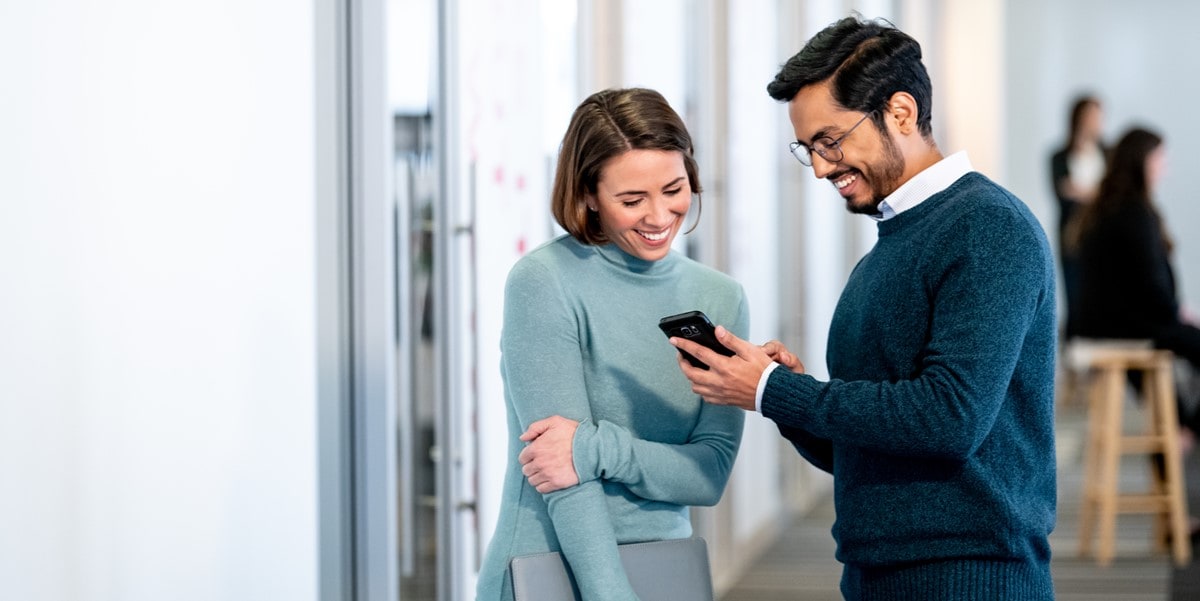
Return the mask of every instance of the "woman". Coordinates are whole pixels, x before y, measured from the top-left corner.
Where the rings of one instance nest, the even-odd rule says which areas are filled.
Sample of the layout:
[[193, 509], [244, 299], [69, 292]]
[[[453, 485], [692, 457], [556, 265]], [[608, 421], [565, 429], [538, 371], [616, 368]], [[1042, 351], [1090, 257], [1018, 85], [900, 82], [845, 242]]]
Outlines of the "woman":
[[1051, 156], [1051, 171], [1052, 181], [1059, 208], [1059, 251], [1062, 269], [1065, 296], [1066, 314], [1064, 335], [1067, 339], [1076, 335], [1075, 314], [1079, 297], [1078, 286], [1078, 260], [1067, 246], [1066, 241], [1066, 232], [1073, 218], [1095, 198], [1099, 182], [1104, 174], [1106, 166], [1106, 151], [1102, 142], [1103, 113], [1100, 101], [1092, 96], [1082, 96], [1074, 102], [1070, 116], [1069, 134], [1064, 146]]
[[[1173, 243], [1153, 199], [1154, 190], [1165, 170], [1165, 151], [1159, 134], [1135, 127], [1123, 136], [1114, 149], [1111, 162], [1094, 201], [1082, 212], [1070, 232], [1070, 242], [1080, 258], [1080, 299], [1077, 324], [1079, 336], [1095, 338], [1150, 339], [1157, 348], [1170, 350], [1195, 366], [1200, 366], [1200, 329], [1183, 319], [1170, 259]], [[1183, 407], [1194, 407], [1196, 403], [1180, 398], [1180, 419], [1185, 428], [1181, 433], [1186, 442], [1192, 440], [1198, 420], [1194, 412], [1183, 411]]]
[[741, 335], [748, 329], [748, 307], [742, 288], [731, 279], [670, 249], [700, 188], [690, 137], [681, 119], [657, 92], [638, 88], [597, 92], [576, 108], [561, 146], [551, 200], [553, 216], [568, 233], [533, 250], [513, 267], [506, 286], [501, 365], [510, 434], [509, 458], [498, 522], [481, 569], [477, 593], [479, 601], [513, 599], [508, 564], [513, 556], [561, 550], [585, 600], [636, 600], [618, 558], [617, 544], [688, 537], [691, 531], [687, 505], [715, 505], [725, 487], [740, 441], [744, 417], [739, 409], [704, 404], [678, 369], [676, 353], [656, 326], [661, 317], [696, 309]]

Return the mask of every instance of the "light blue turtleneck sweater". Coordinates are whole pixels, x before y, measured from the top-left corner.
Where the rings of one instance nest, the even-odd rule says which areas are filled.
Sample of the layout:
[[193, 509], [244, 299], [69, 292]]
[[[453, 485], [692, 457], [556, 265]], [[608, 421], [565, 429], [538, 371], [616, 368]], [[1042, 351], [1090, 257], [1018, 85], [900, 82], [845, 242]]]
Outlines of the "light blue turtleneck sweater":
[[[716, 504], [725, 486], [740, 442], [744, 417], [741, 409], [708, 405], [692, 392], [677, 364], [676, 352], [656, 325], [661, 317], [696, 309], [745, 338], [749, 320], [744, 291], [733, 279], [674, 252], [655, 263], [635, 258], [611, 244], [590, 247], [564, 235], [530, 252], [515, 265], [507, 279], [501, 347], [509, 439], [508, 462], [498, 522], [480, 572], [477, 594], [478, 601], [512, 600], [508, 563], [513, 556], [560, 550], [568, 562], [585, 600], [635, 600], [619, 561], [616, 544], [687, 537], [692, 533], [687, 506]], [[556, 414], [581, 422], [571, 449], [581, 484], [545, 495], [539, 494], [524, 478], [517, 457], [524, 445], [517, 437], [533, 422]]]

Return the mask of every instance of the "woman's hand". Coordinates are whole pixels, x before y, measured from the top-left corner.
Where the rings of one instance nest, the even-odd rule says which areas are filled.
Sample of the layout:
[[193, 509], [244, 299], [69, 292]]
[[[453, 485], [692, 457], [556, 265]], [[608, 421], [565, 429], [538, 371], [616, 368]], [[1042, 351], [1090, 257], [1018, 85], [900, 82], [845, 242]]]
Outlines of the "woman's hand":
[[579, 422], [559, 416], [553, 416], [535, 422], [520, 436], [520, 440], [530, 443], [521, 452], [518, 458], [522, 466], [522, 472], [530, 484], [540, 493], [544, 494], [573, 486], [580, 482], [573, 464], [572, 444]]

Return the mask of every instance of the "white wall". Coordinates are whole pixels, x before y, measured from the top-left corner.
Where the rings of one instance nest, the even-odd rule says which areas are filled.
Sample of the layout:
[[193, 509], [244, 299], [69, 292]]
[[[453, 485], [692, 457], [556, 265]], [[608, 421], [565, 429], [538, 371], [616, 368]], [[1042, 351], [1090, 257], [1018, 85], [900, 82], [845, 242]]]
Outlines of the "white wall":
[[1170, 170], [1156, 196], [1177, 243], [1174, 264], [1184, 300], [1193, 308], [1200, 307], [1200, 244], [1188, 230], [1200, 220], [1200, 207], [1190, 170], [1200, 157], [1200, 120], [1196, 119], [1195, 99], [1200, 93], [1200, 82], [1189, 75], [1188, 66], [1200, 49], [1193, 27], [1200, 18], [1200, 5], [1169, 0], [1147, 0], [1135, 3], [1058, 0], [1054, 2], [1019, 0], [1006, 4], [1005, 42], [1008, 53], [1005, 84], [1008, 130], [1006, 184], [1033, 208], [1054, 240], [1057, 229], [1057, 211], [1049, 181], [1049, 156], [1066, 134], [1069, 106], [1077, 92], [1092, 91], [1100, 96], [1105, 106], [1107, 139], [1112, 143], [1130, 124], [1146, 124], [1165, 135]]
[[[816, 179], [810, 169], [802, 168], [802, 189], [803, 221], [797, 228], [804, 241], [803, 290], [805, 308], [803, 349], [794, 349], [804, 363], [806, 371], [819, 379], [829, 378], [826, 358], [828, 331], [838, 298], [847, 276], [845, 266], [852, 263], [845, 255], [845, 235], [847, 220], [863, 218], [847, 214], [843, 202], [827, 181]], [[790, 43], [797, 52], [817, 33], [848, 14], [833, 2], [814, 2], [804, 4], [802, 14], [803, 28]], [[790, 58], [789, 54], [778, 58], [776, 69]]]
[[251, 2], [122, 0], [45, 0], [0, 7], [0, 132], [0, 279], [0, 470], [5, 486], [0, 510], [0, 598], [48, 600], [315, 599], [317, 586], [313, 171], [313, 6], [280, 0]]
[[[460, 3], [458, 103], [461, 117], [461, 171], [475, 176], [472, 182], [464, 182], [464, 205], [458, 211], [475, 224], [472, 257], [474, 264], [467, 276], [474, 279], [467, 293], [473, 296], [473, 329], [475, 356], [463, 359], [474, 364], [473, 384], [477, 395], [475, 416], [469, 423], [475, 436], [477, 465], [477, 519], [478, 549], [485, 550], [498, 522], [509, 437], [500, 368], [500, 345], [505, 281], [513, 263], [550, 238], [552, 219], [549, 209], [550, 184], [558, 145], [577, 103], [573, 82], [575, 14], [567, 7], [531, 0], [513, 0], [512, 5], [474, 0]], [[481, 555], [469, 554], [472, 562]], [[548, 99], [559, 99], [553, 107]]]
[[[758, 343], [779, 338], [779, 252], [779, 231], [772, 216], [779, 214], [778, 154], [785, 149], [778, 146], [777, 112], [784, 109], [765, 92], [766, 83], [772, 80], [781, 61], [776, 55], [774, 0], [745, 0], [729, 13], [728, 134], [726, 154], [728, 191], [729, 273], [744, 286], [750, 304], [751, 326], [749, 340]], [[737, 464], [728, 489], [733, 497], [733, 532], [741, 542], [776, 524], [782, 508], [778, 430], [774, 423], [755, 412], [748, 412]]]

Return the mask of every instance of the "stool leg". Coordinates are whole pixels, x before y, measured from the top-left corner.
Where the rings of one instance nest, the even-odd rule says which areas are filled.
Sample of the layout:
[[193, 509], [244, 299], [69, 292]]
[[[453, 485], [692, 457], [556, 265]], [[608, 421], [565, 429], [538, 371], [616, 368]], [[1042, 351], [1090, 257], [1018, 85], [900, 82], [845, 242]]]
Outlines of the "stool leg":
[[1101, 434], [1104, 428], [1105, 419], [1103, 396], [1104, 379], [1097, 377], [1089, 380], [1085, 400], [1088, 413], [1088, 423], [1085, 440], [1084, 457], [1083, 488], [1081, 501], [1078, 546], [1078, 554], [1081, 558], [1090, 554], [1094, 534], [1096, 506], [1100, 487], [1100, 478]]
[[1157, 373], [1152, 365], [1141, 370], [1144, 377], [1143, 400], [1146, 415], [1147, 435], [1160, 441], [1161, 451], [1150, 455], [1151, 463], [1151, 472], [1149, 493], [1152, 497], [1166, 500], [1159, 511], [1153, 513], [1153, 538], [1155, 551], [1170, 553], [1170, 542], [1174, 534], [1173, 514], [1171, 510], [1168, 486], [1170, 478], [1167, 472], [1167, 453], [1172, 443], [1170, 436], [1174, 429], [1168, 419], [1163, 413]]
[[1105, 369], [1101, 377], [1102, 390], [1098, 396], [1102, 404], [1103, 426], [1100, 430], [1099, 451], [1099, 472], [1097, 496], [1098, 514], [1098, 548], [1096, 557], [1099, 564], [1105, 566], [1109, 565], [1115, 555], [1115, 532], [1117, 513], [1117, 499], [1119, 491], [1118, 475], [1120, 455], [1120, 441], [1122, 422], [1124, 383], [1121, 371], [1114, 369]]
[[1070, 406], [1075, 400], [1079, 383], [1076, 370], [1060, 361], [1060, 376], [1056, 381], [1056, 394], [1055, 392], [1056, 403], [1059, 407]]
[[1147, 390], [1154, 394], [1156, 424], [1164, 442], [1164, 484], [1168, 499], [1168, 512], [1172, 537], [1172, 550], [1176, 564], [1182, 566], [1187, 565], [1191, 559], [1191, 547], [1187, 504], [1183, 482], [1183, 475], [1178, 436], [1178, 418], [1172, 373], [1172, 365], [1170, 359], [1166, 357], [1155, 369], [1151, 381], [1152, 389]]

